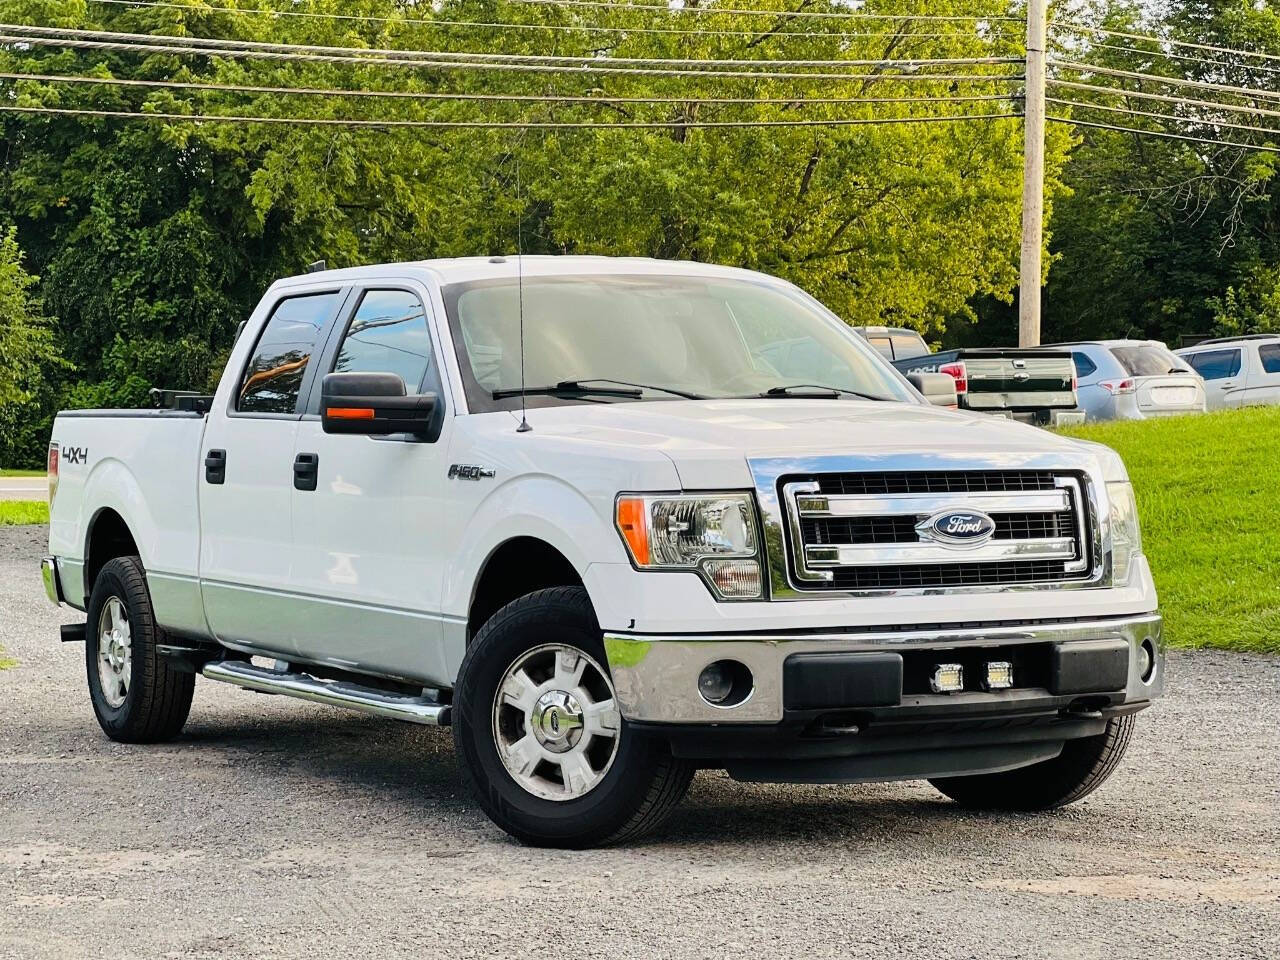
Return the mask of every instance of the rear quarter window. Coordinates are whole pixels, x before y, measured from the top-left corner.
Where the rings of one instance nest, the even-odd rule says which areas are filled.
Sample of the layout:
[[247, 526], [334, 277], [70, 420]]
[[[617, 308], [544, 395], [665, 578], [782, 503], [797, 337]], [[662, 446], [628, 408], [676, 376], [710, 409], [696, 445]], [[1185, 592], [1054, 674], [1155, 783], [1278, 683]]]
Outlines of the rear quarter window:
[[1073, 352], [1072, 356], [1078, 379], [1084, 379], [1097, 371], [1097, 365], [1087, 355], [1081, 352]]
[[894, 357], [899, 360], [928, 355], [930, 351], [921, 337], [917, 335], [905, 334], [896, 334], [891, 337]]

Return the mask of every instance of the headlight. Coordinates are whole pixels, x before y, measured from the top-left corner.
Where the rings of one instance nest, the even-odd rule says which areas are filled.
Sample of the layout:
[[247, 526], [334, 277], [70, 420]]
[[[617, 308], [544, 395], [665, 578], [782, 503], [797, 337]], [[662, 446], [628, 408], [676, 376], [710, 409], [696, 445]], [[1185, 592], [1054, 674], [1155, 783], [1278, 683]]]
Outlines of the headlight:
[[1113, 583], [1118, 585], [1127, 583], [1134, 558], [1142, 553], [1141, 537], [1136, 502], [1132, 485], [1127, 481], [1111, 481], [1106, 484], [1110, 505], [1110, 521], [1112, 541]]
[[727, 599], [761, 599], [763, 582], [754, 501], [750, 494], [728, 493], [705, 495], [655, 496], [624, 495], [617, 498], [616, 522], [632, 560], [638, 568], [658, 570], [690, 570], [700, 573], [718, 596]]

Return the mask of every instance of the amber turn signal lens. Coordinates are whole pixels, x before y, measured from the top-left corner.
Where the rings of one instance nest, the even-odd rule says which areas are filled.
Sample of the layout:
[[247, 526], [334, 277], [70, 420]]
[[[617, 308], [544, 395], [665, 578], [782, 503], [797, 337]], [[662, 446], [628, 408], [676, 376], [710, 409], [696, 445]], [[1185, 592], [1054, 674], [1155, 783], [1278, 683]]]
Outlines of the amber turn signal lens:
[[625, 540], [636, 564], [643, 566], [649, 565], [649, 548], [645, 512], [645, 501], [641, 498], [621, 498], [617, 501], [616, 512], [617, 525]]
[[375, 413], [372, 408], [342, 408], [330, 407], [325, 414], [331, 419], [358, 420], [370, 420], [374, 419]]

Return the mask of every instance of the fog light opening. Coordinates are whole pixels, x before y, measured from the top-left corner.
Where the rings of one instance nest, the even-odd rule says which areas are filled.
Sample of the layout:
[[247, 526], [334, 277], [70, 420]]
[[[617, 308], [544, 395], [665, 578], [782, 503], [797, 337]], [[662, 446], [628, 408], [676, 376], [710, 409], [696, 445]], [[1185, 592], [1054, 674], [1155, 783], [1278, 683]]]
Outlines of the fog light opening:
[[698, 690], [703, 699], [712, 706], [722, 708], [734, 707], [746, 701], [753, 689], [753, 677], [750, 670], [742, 663], [732, 660], [719, 660], [710, 664], [702, 670], [698, 678]]
[[1149, 683], [1153, 680], [1156, 668], [1156, 658], [1153, 643], [1149, 637], [1141, 645], [1138, 652], [1138, 670], [1142, 682]]

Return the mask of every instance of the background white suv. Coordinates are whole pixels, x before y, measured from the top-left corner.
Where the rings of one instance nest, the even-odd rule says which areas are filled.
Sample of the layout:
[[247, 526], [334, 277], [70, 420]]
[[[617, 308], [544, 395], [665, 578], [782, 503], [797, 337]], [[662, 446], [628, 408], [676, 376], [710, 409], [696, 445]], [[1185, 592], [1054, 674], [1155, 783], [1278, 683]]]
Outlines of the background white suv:
[[1206, 340], [1197, 345], [1176, 351], [1177, 355], [1185, 359], [1205, 380], [1208, 409], [1212, 410], [1254, 405], [1280, 405], [1280, 334], [1259, 334], [1242, 337]]

